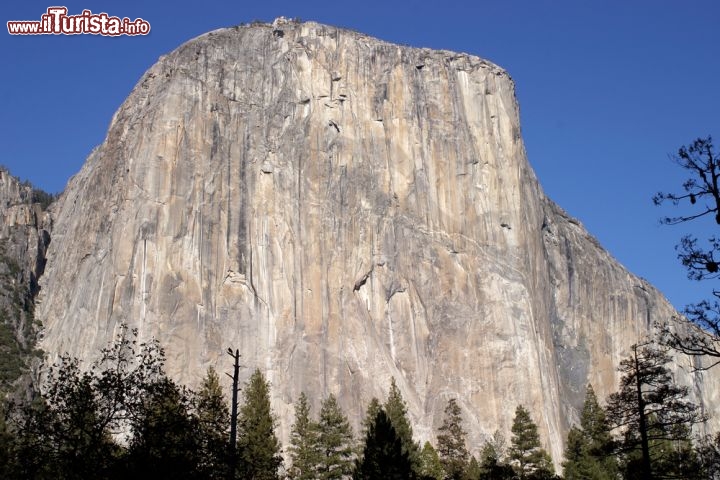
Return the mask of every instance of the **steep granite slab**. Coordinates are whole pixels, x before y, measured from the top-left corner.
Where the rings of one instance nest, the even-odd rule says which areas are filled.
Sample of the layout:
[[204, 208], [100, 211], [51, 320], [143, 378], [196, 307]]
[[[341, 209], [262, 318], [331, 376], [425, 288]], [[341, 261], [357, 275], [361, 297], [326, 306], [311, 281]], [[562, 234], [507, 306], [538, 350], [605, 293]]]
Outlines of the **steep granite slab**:
[[[675, 312], [655, 289], [627, 272], [577, 223], [545, 197], [525, 156], [512, 79], [496, 65], [470, 55], [393, 45], [353, 32], [316, 24], [278, 21], [272, 25], [243, 26], [215, 31], [194, 39], [163, 58], [147, 72], [114, 117], [105, 142], [94, 151], [59, 200], [38, 313], [46, 327], [42, 347], [47, 351], [91, 358], [116, 334], [122, 321], [138, 329], [143, 337], [156, 336], [167, 349], [169, 373], [180, 381], [196, 383], [208, 368], [229, 369], [226, 347], [240, 348], [246, 375], [259, 366], [272, 382], [273, 405], [281, 420], [281, 437], [287, 438], [292, 420], [292, 403], [304, 389], [317, 410], [321, 397], [334, 392], [356, 426], [371, 396], [383, 397], [394, 375], [407, 403], [420, 438], [433, 438], [448, 398], [457, 397], [465, 415], [473, 451], [497, 428], [508, 432], [516, 404], [524, 404], [532, 413], [555, 460], [560, 462], [565, 433], [576, 416], [588, 381], [602, 398], [617, 387], [616, 367], [631, 345]], [[679, 373], [682, 381], [696, 386], [704, 381], [708, 409], [717, 407], [717, 376]]]

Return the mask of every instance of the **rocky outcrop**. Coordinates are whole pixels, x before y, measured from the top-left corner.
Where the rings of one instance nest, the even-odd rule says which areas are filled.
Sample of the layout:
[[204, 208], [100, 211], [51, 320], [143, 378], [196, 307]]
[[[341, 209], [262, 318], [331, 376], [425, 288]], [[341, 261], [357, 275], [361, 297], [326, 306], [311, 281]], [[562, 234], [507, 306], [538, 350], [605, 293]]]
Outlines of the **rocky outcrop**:
[[0, 398], [14, 390], [21, 374], [29, 371], [31, 359], [37, 356], [35, 345], [38, 326], [34, 321], [34, 300], [40, 288], [38, 281], [44, 271], [46, 260], [45, 254], [50, 241], [48, 218], [44, 210], [53, 197], [10, 175], [7, 170], [0, 168]]
[[[285, 439], [292, 421], [292, 404], [303, 389], [317, 405], [322, 397], [333, 392], [356, 424], [372, 396], [383, 397], [393, 376], [406, 399], [419, 437], [433, 438], [448, 399], [455, 396], [465, 413], [472, 449], [496, 429], [508, 431], [516, 404], [524, 404], [533, 414], [556, 461], [560, 461], [565, 432], [577, 416], [586, 384], [591, 381], [601, 397], [617, 387], [616, 367], [630, 345], [649, 333], [653, 321], [666, 322], [675, 313], [662, 295], [619, 265], [582, 227], [545, 197], [525, 156], [512, 80], [502, 68], [471, 55], [393, 45], [353, 32], [315, 24], [278, 21], [272, 25], [241, 26], [212, 32], [190, 41], [162, 59], [146, 73], [112, 120], [105, 142], [93, 152], [57, 203], [39, 314], [45, 328], [42, 346], [48, 352], [92, 358], [126, 322], [146, 337], [156, 336], [167, 350], [169, 372], [180, 381], [196, 383], [209, 366], [228, 369], [227, 347], [240, 348], [246, 376], [257, 366], [267, 374]], [[705, 375], [707, 391], [719, 391], [716, 377]], [[682, 382], [699, 385], [696, 375], [680, 372]]]

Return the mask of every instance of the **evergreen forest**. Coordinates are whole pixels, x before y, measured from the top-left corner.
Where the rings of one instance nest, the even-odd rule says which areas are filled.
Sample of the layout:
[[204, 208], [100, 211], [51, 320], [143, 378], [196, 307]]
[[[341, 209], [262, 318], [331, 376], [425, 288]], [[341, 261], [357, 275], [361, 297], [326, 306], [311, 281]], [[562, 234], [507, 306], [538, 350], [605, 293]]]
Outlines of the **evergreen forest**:
[[236, 402], [227, 402], [219, 373], [209, 369], [197, 391], [174, 382], [164, 371], [164, 351], [156, 341], [140, 343], [136, 332], [125, 328], [116, 341], [101, 352], [99, 359], [84, 369], [79, 360], [65, 355], [49, 371], [43, 388], [19, 400], [4, 400], [0, 417], [0, 479], [118, 479], [135, 478], [172, 479], [424, 479], [428, 480], [531, 479], [720, 479], [720, 436], [699, 437], [693, 428], [707, 419], [699, 407], [688, 400], [688, 388], [676, 385], [668, 366], [672, 359], [666, 347], [649, 342], [632, 346], [631, 355], [618, 366], [621, 378], [617, 391], [601, 402], [589, 384], [578, 423], [568, 432], [564, 457], [555, 463], [542, 443], [533, 415], [524, 405], [516, 405], [512, 427], [507, 433], [498, 430], [481, 445], [469, 445], [464, 425], [465, 412], [456, 398], [447, 399], [443, 420], [433, 441], [417, 442], [405, 400], [393, 378], [386, 399], [371, 399], [359, 430], [355, 432], [334, 395], [316, 400], [320, 411], [312, 412], [311, 399], [303, 392], [294, 403], [295, 416], [288, 445], [282, 446], [276, 432], [278, 424], [270, 403], [270, 386], [262, 371], [256, 368], [244, 385], [238, 386]]

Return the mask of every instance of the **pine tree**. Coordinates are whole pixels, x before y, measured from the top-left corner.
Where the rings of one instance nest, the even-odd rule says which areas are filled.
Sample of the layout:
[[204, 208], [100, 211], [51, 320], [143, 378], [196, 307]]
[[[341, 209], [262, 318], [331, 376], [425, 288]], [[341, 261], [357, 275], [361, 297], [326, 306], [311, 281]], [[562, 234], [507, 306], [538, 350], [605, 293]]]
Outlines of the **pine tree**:
[[564, 455], [566, 460], [563, 462], [564, 476], [566, 480], [586, 479], [591, 480], [605, 478], [602, 470], [597, 469], [598, 465], [595, 458], [590, 457], [587, 436], [583, 430], [576, 426], [572, 426], [568, 433]]
[[238, 416], [238, 450], [240, 458], [242, 477], [251, 480], [272, 480], [279, 479], [279, 469], [282, 464], [281, 450], [280, 443], [275, 434], [276, 420], [271, 411], [269, 393], [269, 386], [260, 370], [256, 369], [246, 384], [243, 390], [244, 401]]
[[573, 425], [568, 434], [565, 455], [566, 459], [563, 464], [564, 470], [564, 476], [566, 480], [608, 480], [616, 478], [618, 471], [617, 462], [613, 452], [613, 443], [605, 412], [599, 405], [592, 386], [588, 384], [579, 428]]
[[413, 469], [415, 472], [419, 471], [419, 456], [420, 450], [419, 446], [413, 439], [413, 432], [411, 424], [408, 418], [408, 413], [407, 406], [397, 385], [394, 377], [392, 377], [387, 400], [384, 405], [384, 409], [402, 442], [403, 451], [407, 453], [413, 465]]
[[462, 478], [465, 480], [480, 480], [482, 471], [480, 466], [475, 456], [471, 456], [467, 467], [464, 473]]
[[295, 421], [292, 428], [290, 441], [291, 445], [289, 449], [292, 465], [289, 471], [289, 476], [294, 480], [311, 480], [316, 478], [318, 466], [320, 462], [319, 439], [318, 425], [310, 419], [310, 409], [306, 395], [303, 391], [295, 405]]
[[130, 445], [128, 462], [131, 476], [147, 476], [147, 478], [166, 478], [189, 479], [199, 478], [199, 447], [196, 437], [198, 424], [189, 413], [190, 403], [187, 391], [167, 378], [163, 378], [149, 387], [143, 406], [133, 428], [133, 435]]
[[626, 475], [638, 475], [647, 480], [670, 475], [689, 475], [689, 472], [675, 471], [666, 471], [670, 467], [679, 467], [676, 463], [667, 461], [668, 455], [673, 455], [672, 449], [668, 449], [668, 445], [685, 445], [690, 442], [689, 433], [692, 425], [704, 420], [696, 405], [686, 400], [688, 389], [674, 384], [669, 371], [665, 366], [671, 359], [666, 350], [654, 346], [650, 342], [639, 345], [633, 345], [631, 356], [621, 362], [619, 370], [623, 373], [620, 383], [620, 391], [611, 395], [608, 400], [607, 413], [608, 419], [612, 427], [619, 429], [625, 434], [619, 446], [624, 458]]
[[318, 472], [318, 479], [339, 479], [352, 474], [354, 453], [353, 444], [353, 434], [351, 426], [338, 404], [335, 396], [331, 394], [322, 404], [320, 414], [318, 427], [319, 431], [318, 439], [321, 455]]
[[430, 442], [426, 442], [424, 445], [419, 457], [420, 459], [420, 464], [419, 477], [424, 480], [443, 480], [445, 477], [445, 471], [438, 455], [436, 451]]
[[[375, 397], [373, 397], [370, 402], [368, 406], [366, 411], [366, 415], [362, 423], [362, 438], [365, 438], [371, 427], [374, 425], [377, 415], [383, 408], [380, 404], [379, 400]], [[365, 445], [360, 445], [360, 451], [364, 446]]]
[[438, 436], [438, 452], [441, 462], [446, 473], [446, 478], [457, 480], [461, 478], [467, 466], [469, 454], [466, 447], [465, 441], [466, 433], [462, 426], [462, 419], [461, 410], [454, 398], [449, 400], [445, 410], [445, 417]]
[[411, 462], [407, 452], [403, 449], [402, 442], [392, 423], [384, 410], [380, 409], [376, 415], [375, 420], [368, 430], [365, 439], [362, 460], [357, 461], [353, 478], [359, 480], [405, 480], [414, 478]]
[[227, 474], [229, 447], [229, 427], [230, 413], [221, 388], [218, 376], [214, 369], [210, 366], [195, 399], [198, 427], [198, 435], [201, 473], [207, 478], [212, 479], [227, 478]]
[[357, 451], [358, 458], [356, 461], [362, 460], [363, 451], [365, 447], [365, 440], [370, 430], [374, 425], [376, 420], [377, 415], [383, 408], [377, 398], [373, 397], [368, 405], [365, 417], [361, 424], [361, 432], [358, 440]]
[[484, 480], [506, 480], [514, 477], [514, 470], [507, 464], [503, 462], [504, 443], [504, 439], [499, 432], [495, 432], [492, 440], [485, 443], [481, 451], [480, 460], [480, 478]]
[[510, 462], [520, 480], [553, 475], [554, 470], [550, 456], [541, 446], [537, 425], [532, 421], [529, 412], [520, 404], [516, 409], [515, 416], [511, 430], [512, 434], [510, 453]]

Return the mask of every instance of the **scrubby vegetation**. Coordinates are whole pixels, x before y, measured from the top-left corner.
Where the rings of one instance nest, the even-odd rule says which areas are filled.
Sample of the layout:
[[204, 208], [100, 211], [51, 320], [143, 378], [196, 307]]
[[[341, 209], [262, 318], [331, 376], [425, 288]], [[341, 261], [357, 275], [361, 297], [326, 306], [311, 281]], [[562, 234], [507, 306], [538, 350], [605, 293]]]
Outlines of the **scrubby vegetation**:
[[[44, 211], [59, 197], [59, 193], [49, 193], [35, 186], [28, 180], [20, 181], [18, 180], [20, 188], [20, 201], [24, 203], [35, 204], [39, 204]], [[0, 165], [0, 175], [12, 176], [7, 167]]]
[[30, 362], [42, 354], [35, 347], [35, 331], [34, 306], [31, 293], [21, 268], [17, 261], [7, 253], [7, 240], [2, 239], [0, 243], [0, 398], [9, 393], [20, 376], [28, 371]]

